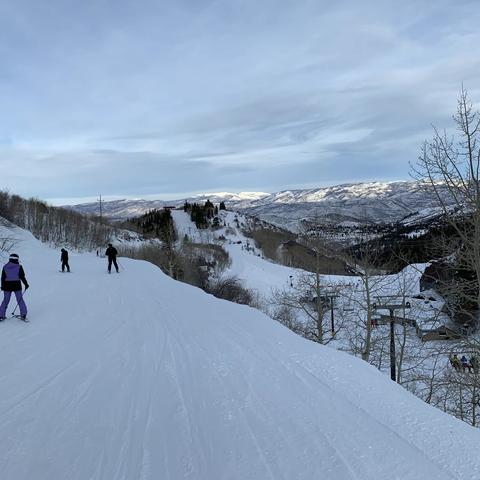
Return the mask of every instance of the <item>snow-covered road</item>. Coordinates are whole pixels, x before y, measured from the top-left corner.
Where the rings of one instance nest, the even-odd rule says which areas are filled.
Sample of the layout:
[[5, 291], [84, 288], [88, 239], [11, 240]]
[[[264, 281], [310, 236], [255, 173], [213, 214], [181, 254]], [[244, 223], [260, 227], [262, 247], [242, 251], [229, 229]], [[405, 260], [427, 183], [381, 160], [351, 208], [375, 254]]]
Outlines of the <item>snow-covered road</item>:
[[333, 479], [337, 480], [428, 479], [443, 480], [480, 478], [479, 431], [426, 405], [362, 361], [302, 339], [255, 310], [213, 298], [198, 289], [173, 281], [149, 263], [122, 259], [122, 274], [106, 274], [105, 261], [89, 254], [71, 256], [72, 275], [58, 273], [59, 254], [40, 244], [24, 233], [25, 239], [17, 249], [32, 287], [26, 297], [31, 322], [27, 324], [12, 318], [0, 324], [0, 479], [5, 480], [176, 480]]

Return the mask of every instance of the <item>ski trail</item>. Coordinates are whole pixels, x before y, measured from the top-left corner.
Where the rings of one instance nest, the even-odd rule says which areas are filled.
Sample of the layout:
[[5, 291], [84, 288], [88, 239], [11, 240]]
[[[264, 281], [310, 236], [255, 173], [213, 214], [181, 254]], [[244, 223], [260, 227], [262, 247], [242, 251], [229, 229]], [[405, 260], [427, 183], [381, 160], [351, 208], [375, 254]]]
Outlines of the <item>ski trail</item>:
[[[317, 373], [313, 372], [304, 365], [298, 361], [291, 361], [288, 356], [281, 354], [274, 354], [275, 350], [274, 347], [266, 350], [271, 357], [273, 363], [286, 370], [289, 376], [293, 376], [300, 381], [307, 390], [315, 390], [311, 388], [315, 383], [320, 384], [323, 391], [329, 392], [332, 398], [336, 395], [331, 383]], [[341, 398], [340, 403], [348, 402], [348, 408], [338, 405], [339, 401], [334, 402], [330, 402], [329, 409], [330, 416], [334, 411], [349, 412], [354, 412], [353, 416], [366, 416], [370, 418], [372, 425], [376, 424], [387, 432], [387, 435], [393, 435], [404, 444], [404, 448], [412, 450], [412, 456], [418, 456], [419, 458], [425, 454], [409, 440], [400, 435], [395, 429], [378, 420], [366, 409], [361, 407], [353, 401], [346, 398]], [[333, 442], [330, 442], [324, 434], [320, 432], [319, 437], [323, 437], [325, 442], [333, 449], [337, 455], [343, 459], [343, 463], [348, 470], [352, 479], [363, 478], [375, 478], [368, 476], [367, 472], [362, 473], [360, 477], [355, 473], [362, 470], [361, 466], [357, 465], [352, 465], [352, 457], [356, 459], [356, 455], [349, 455], [334, 446]], [[429, 468], [432, 473], [435, 472], [435, 478], [439, 479], [443, 478], [448, 479], [459, 478], [445, 465], [442, 470], [435, 466]], [[235, 337], [251, 338], [251, 333], [242, 329], [236, 328], [234, 325]], [[314, 383], [306, 380], [306, 377], [313, 378]], [[321, 444], [317, 438], [316, 443]], [[354, 418], [352, 418], [352, 425], [354, 422]]]
[[70, 260], [75, 273], [66, 277], [50, 271], [57, 254], [29, 238], [22, 253], [32, 287], [28, 303], [31, 322], [27, 325], [7, 321], [0, 324], [0, 438], [0, 479], [5, 480], [133, 480], [266, 480], [308, 480], [321, 477], [330, 480], [418, 480], [435, 480], [480, 478], [479, 441], [478, 432], [420, 402], [361, 361], [303, 340], [255, 310], [216, 299], [192, 287], [171, 280], [150, 264], [121, 259], [127, 269], [120, 274], [104, 275], [105, 262], [90, 255], [77, 255]]

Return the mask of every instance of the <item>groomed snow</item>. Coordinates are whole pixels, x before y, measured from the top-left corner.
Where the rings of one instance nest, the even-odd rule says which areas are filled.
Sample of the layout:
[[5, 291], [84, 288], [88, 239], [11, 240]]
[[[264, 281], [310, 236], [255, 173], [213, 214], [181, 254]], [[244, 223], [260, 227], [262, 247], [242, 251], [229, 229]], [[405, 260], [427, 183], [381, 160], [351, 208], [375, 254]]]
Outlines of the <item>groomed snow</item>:
[[422, 479], [443, 480], [480, 478], [479, 431], [423, 403], [364, 362], [347, 355], [304, 340], [257, 311], [214, 298], [193, 287], [173, 281], [147, 262], [121, 259], [122, 274], [106, 275], [105, 260], [87, 254], [71, 255], [72, 275], [58, 273], [59, 253], [40, 244], [27, 233], [18, 233], [24, 240], [17, 248], [31, 285], [26, 298], [31, 322], [27, 324], [12, 318], [0, 324], [0, 439], [0, 479], [5, 480], [87, 480], [186, 479], [204, 480], [325, 479], [343, 480]]

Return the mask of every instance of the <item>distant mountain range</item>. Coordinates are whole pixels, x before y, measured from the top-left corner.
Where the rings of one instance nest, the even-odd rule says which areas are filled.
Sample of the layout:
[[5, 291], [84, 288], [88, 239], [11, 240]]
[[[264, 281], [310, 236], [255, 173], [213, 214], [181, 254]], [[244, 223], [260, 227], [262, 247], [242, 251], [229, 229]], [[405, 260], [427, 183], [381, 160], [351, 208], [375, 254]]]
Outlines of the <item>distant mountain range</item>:
[[[113, 220], [123, 220], [141, 215], [150, 210], [163, 208], [167, 206], [178, 207], [182, 207], [187, 200], [190, 203], [203, 203], [209, 200], [216, 205], [223, 201], [231, 209], [239, 209], [246, 208], [252, 203], [270, 195], [271, 194], [260, 192], [243, 192], [239, 193], [219, 192], [217, 193], [201, 194], [186, 198], [170, 200], [122, 199], [102, 202], [102, 214], [107, 217]], [[98, 216], [100, 212], [99, 207], [99, 202], [93, 202], [80, 204], [63, 206], [66, 208], [74, 210], [83, 214], [94, 215]]]
[[[323, 223], [339, 224], [344, 223], [387, 223], [399, 221], [406, 217], [426, 209], [431, 209], [437, 206], [432, 188], [419, 182], [397, 181], [399, 182], [383, 182], [353, 183], [327, 187], [283, 191], [275, 193], [252, 192], [232, 193], [227, 192], [203, 194], [188, 198], [169, 201], [161, 200], [145, 200], [139, 199], [107, 201], [103, 203], [103, 214], [111, 219], [120, 220], [140, 215], [151, 209], [167, 206], [180, 207], [185, 201], [202, 203], [208, 199], [214, 203], [224, 202], [229, 209], [240, 210], [271, 223], [294, 230], [298, 227], [300, 221], [317, 218]], [[99, 203], [87, 203], [66, 207], [82, 213], [99, 215]]]

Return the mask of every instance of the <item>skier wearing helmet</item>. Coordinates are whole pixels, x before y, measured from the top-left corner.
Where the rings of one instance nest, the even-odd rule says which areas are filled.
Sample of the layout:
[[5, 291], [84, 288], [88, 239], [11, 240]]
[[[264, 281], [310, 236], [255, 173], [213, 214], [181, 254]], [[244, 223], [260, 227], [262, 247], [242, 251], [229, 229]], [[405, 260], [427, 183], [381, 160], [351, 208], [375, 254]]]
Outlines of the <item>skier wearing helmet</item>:
[[20, 318], [25, 321], [28, 310], [23, 299], [22, 288], [22, 282], [26, 290], [30, 287], [26, 279], [24, 269], [19, 263], [19, 256], [16, 254], [11, 254], [8, 263], [3, 266], [1, 277], [1, 289], [4, 293], [4, 297], [0, 307], [0, 320], [4, 320], [6, 317], [6, 311], [13, 291], [20, 309]]

